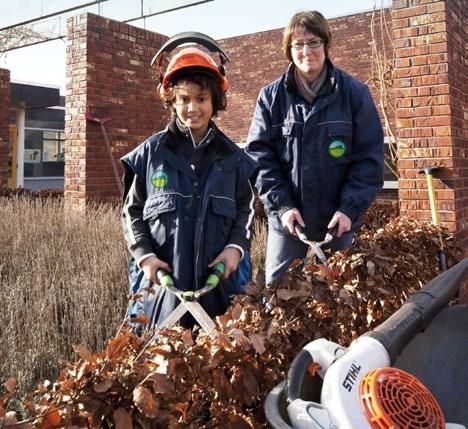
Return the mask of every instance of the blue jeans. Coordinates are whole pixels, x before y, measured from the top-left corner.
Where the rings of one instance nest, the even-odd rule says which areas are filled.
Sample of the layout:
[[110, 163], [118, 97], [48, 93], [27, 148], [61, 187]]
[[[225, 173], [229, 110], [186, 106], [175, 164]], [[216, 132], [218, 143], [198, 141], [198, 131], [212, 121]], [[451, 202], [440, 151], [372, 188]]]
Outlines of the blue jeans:
[[[268, 231], [265, 272], [267, 285], [272, 283], [273, 281], [281, 278], [295, 259], [299, 259], [303, 260], [306, 256], [309, 247], [294, 236], [276, 231], [270, 227]], [[336, 251], [349, 247], [352, 243], [354, 234], [351, 231], [339, 237], [337, 237], [325, 246], [324, 249], [329, 249]], [[298, 265], [298, 270], [302, 267]]]

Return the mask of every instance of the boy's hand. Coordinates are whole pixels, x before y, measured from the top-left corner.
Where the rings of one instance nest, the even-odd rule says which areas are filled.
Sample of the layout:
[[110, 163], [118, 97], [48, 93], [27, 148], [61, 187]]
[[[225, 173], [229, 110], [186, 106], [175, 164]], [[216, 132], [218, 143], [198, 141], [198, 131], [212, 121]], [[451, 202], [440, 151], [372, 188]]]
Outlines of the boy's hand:
[[169, 265], [155, 256], [149, 256], [143, 260], [140, 264], [141, 268], [144, 273], [146, 279], [150, 281], [159, 285], [160, 284], [159, 280], [156, 275], [156, 273], [159, 269], [163, 269], [170, 273], [171, 269]]
[[237, 249], [233, 247], [226, 247], [207, 267], [211, 268], [219, 262], [223, 262], [225, 266], [225, 271], [223, 277], [224, 279], [228, 279], [231, 273], [236, 270], [240, 262], [241, 256], [241, 252]]

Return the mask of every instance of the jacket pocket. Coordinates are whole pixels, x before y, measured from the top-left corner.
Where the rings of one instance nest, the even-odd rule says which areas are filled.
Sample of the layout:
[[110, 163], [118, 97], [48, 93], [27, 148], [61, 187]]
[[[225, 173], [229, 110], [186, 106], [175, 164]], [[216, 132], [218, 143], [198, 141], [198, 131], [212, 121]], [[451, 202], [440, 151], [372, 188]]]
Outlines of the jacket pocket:
[[163, 194], [161, 195], [155, 195], [147, 199], [143, 211], [143, 220], [147, 222], [156, 247], [158, 249], [171, 243], [174, 236], [176, 224], [176, 194]]
[[220, 216], [225, 217], [228, 219], [236, 220], [236, 205], [234, 200], [226, 197], [217, 196], [211, 195], [211, 201], [212, 209], [214, 214]]
[[143, 220], [154, 218], [163, 213], [174, 211], [176, 208], [176, 203], [175, 194], [162, 194], [152, 196], [146, 200], [145, 205], [143, 211]]
[[303, 127], [303, 123], [295, 121], [291, 121], [289, 122], [285, 122], [272, 127], [272, 138], [276, 143], [276, 148], [278, 155], [278, 157], [284, 171], [288, 171], [292, 170], [296, 155], [298, 142], [302, 141]]
[[236, 206], [235, 201], [229, 198], [211, 195], [211, 216], [207, 219], [206, 230], [206, 241], [214, 250], [216, 254], [219, 254], [227, 243], [228, 238], [236, 219]]

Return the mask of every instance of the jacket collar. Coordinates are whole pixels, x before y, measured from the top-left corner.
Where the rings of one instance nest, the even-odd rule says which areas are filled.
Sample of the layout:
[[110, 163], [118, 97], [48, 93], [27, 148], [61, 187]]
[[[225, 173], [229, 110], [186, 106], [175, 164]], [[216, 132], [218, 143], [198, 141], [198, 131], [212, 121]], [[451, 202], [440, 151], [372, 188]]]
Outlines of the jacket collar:
[[[329, 94], [335, 90], [337, 85], [336, 79], [335, 68], [332, 62], [328, 59], [325, 60], [327, 67], [327, 77], [320, 91], [319, 95], [325, 94]], [[295, 80], [295, 70], [296, 66], [291, 62], [285, 74], [285, 85], [287, 90], [296, 94], [296, 95], [300, 95], [300, 93]]]
[[[158, 146], [165, 149], [168, 153], [164, 156], [173, 163], [179, 165], [185, 164], [180, 157], [176, 155], [178, 146], [182, 143], [182, 139], [190, 138], [183, 132], [182, 132], [173, 119], [163, 131], [160, 137]], [[231, 157], [234, 153], [234, 152], [227, 142], [227, 138], [219, 129], [212, 120], [210, 123], [210, 144], [212, 160], [224, 160]]]

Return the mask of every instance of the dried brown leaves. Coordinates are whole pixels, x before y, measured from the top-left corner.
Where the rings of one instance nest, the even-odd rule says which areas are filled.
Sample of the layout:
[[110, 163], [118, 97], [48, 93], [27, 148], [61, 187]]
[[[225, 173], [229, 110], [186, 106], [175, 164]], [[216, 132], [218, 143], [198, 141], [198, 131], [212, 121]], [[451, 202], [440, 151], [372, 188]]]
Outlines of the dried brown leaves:
[[[57, 381], [52, 387], [40, 386], [34, 394], [40, 399], [29, 403], [28, 411], [32, 417], [28, 427], [99, 428], [103, 427], [128, 428], [264, 428], [263, 402], [269, 391], [283, 379], [291, 361], [304, 344], [321, 336], [345, 345], [359, 335], [372, 328], [395, 311], [411, 293], [437, 275], [437, 231], [433, 226], [402, 218], [396, 218], [374, 233], [366, 229], [358, 236], [354, 247], [329, 257], [329, 267], [309, 265], [299, 272], [291, 274], [268, 291], [260, 278], [248, 286], [246, 295], [236, 297], [225, 315], [217, 318], [217, 332], [213, 338], [197, 330], [193, 332], [178, 327], [161, 331], [155, 340], [149, 332], [140, 338], [129, 328], [122, 330], [119, 336], [112, 339], [105, 350], [94, 355], [82, 347], [75, 347], [79, 360], [63, 369]], [[7, 393], [0, 401], [0, 423], [6, 428], [16, 420], [7, 410], [7, 404], [14, 390], [14, 379], [5, 383]], [[458, 251], [446, 236], [448, 265], [453, 265], [458, 258]]]

